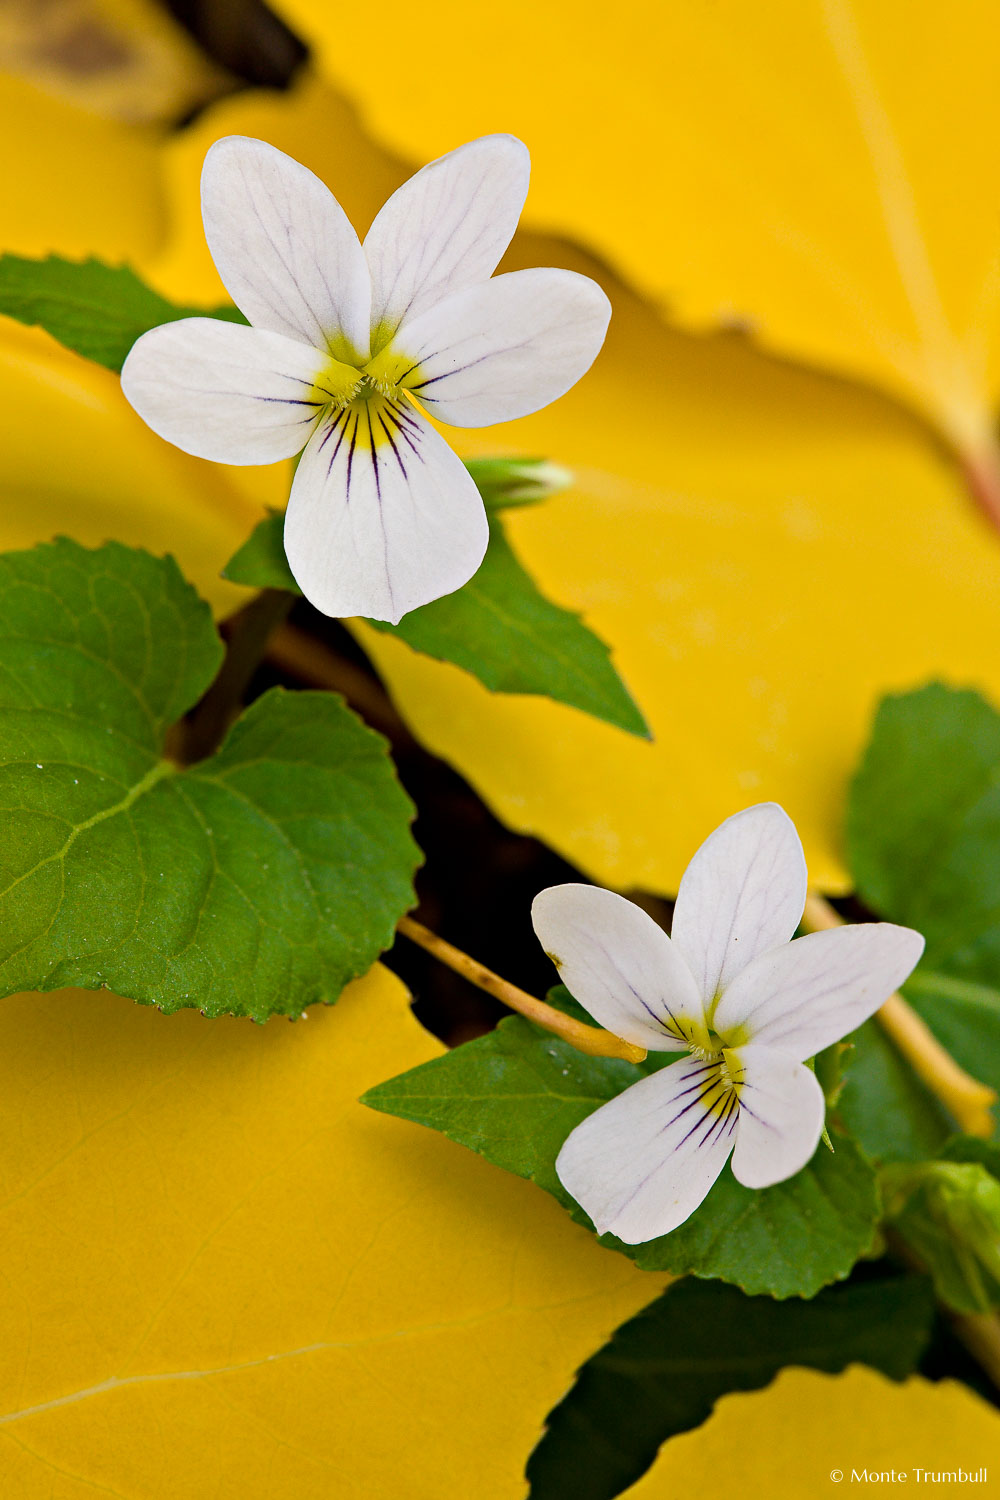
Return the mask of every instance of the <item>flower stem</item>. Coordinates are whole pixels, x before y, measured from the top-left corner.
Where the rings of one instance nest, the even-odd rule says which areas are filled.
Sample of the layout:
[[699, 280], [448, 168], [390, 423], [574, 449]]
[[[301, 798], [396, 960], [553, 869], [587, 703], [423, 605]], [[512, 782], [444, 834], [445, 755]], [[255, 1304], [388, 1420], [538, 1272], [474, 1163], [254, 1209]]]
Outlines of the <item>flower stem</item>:
[[227, 638], [226, 655], [218, 675], [189, 717], [178, 726], [169, 750], [180, 763], [189, 765], [205, 759], [217, 750], [240, 709], [248, 685], [265, 652], [271, 634], [285, 618], [295, 602], [295, 594], [282, 589], [266, 588], [261, 591], [223, 627]]
[[959, 447], [958, 458], [968, 490], [984, 516], [995, 530], [1000, 530], [1000, 450], [992, 436], [973, 446]]
[[[966, 1134], [987, 1139], [993, 1134], [994, 1123], [990, 1110], [997, 1101], [997, 1094], [993, 1089], [977, 1081], [962, 1068], [937, 1040], [923, 1021], [899, 993], [890, 996], [877, 1013], [877, 1018], [897, 1048], [930, 1091], [941, 1101]], [[822, 896], [811, 892], [806, 899], [803, 926], [812, 931], [827, 930], [844, 924], [843, 919]]]
[[405, 916], [399, 921], [397, 930], [454, 971], [523, 1016], [557, 1035], [580, 1051], [589, 1055], [619, 1058], [631, 1062], [641, 1062], [646, 1056], [646, 1051], [605, 1030], [581, 1023], [515, 986], [437, 935], [411, 917]]
[[1000, 1317], [997, 1313], [977, 1314], [961, 1314], [952, 1312], [951, 1321], [960, 1340], [988, 1375], [996, 1388], [1000, 1391]]

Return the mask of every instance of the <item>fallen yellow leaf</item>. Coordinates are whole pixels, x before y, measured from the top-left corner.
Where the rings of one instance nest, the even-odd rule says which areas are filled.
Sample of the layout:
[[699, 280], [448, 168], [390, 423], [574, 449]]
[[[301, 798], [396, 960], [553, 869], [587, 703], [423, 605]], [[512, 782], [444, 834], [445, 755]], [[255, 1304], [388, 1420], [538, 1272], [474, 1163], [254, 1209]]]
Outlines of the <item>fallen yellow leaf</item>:
[[[995, 182], [1000, 106], [994, 61], [1000, 46], [1000, 13], [990, 0], [966, 0], [958, 20], [948, 2], [863, 4], [853, 0], [773, 0], [764, 8], [736, 0], [624, 0], [610, 17], [604, 8], [576, 9], [570, 24], [562, 7], [509, 0], [501, 27], [490, 9], [452, 0], [394, 17], [391, 44], [372, 48], [365, 11], [324, 8], [308, 0], [280, 0], [279, 9], [313, 47], [326, 74], [358, 100], [379, 141], [424, 160], [487, 130], [511, 130], [529, 142], [534, 161], [529, 223], [570, 234], [594, 249], [690, 328], [745, 318], [772, 347], [876, 382], [921, 408], [970, 457], [996, 458], [990, 411], [1000, 397], [1000, 216]], [[413, 78], [420, 78], [420, 108], [413, 105]]]
[[260, 517], [265, 503], [281, 505], [287, 496], [288, 466], [239, 471], [193, 459], [155, 436], [123, 399], [118, 376], [64, 349], [40, 331], [0, 318], [0, 404], [4, 412], [3, 484], [4, 502], [0, 524], [0, 550], [12, 550], [65, 534], [90, 546], [112, 539], [175, 555], [188, 577], [221, 613], [242, 605], [249, 595], [218, 577], [220, 570]]
[[[876, 394], [770, 361], [733, 336], [696, 339], [670, 332], [635, 298], [612, 286], [615, 311], [605, 352], [579, 386], [552, 408], [494, 433], [468, 435], [480, 448], [548, 454], [576, 472], [576, 487], [538, 507], [510, 513], [509, 532], [528, 570], [556, 600], [584, 610], [587, 620], [615, 649], [616, 663], [652, 727], [656, 741], [646, 745], [552, 702], [492, 696], [460, 671], [419, 658], [399, 641], [364, 628], [362, 638], [408, 723], [430, 748], [458, 767], [507, 823], [540, 836], [602, 883], [674, 892], [687, 861], [706, 834], [731, 812], [761, 799], [780, 801], [799, 826], [814, 882], [833, 892], [846, 886], [840, 835], [845, 789], [881, 694], [938, 675], [1000, 691], [1000, 665], [993, 643], [1000, 610], [1000, 556], [993, 537], [959, 498], [957, 475], [924, 438], [921, 426]], [[544, 262], [560, 247], [531, 241], [517, 253]]]
[[[649, 1472], [623, 1495], [620, 1500], [716, 1500], [726, 1477], [738, 1471], [740, 1492], [776, 1500], [797, 1500], [806, 1496], [856, 1492], [859, 1486], [886, 1489], [903, 1482], [909, 1491], [934, 1479], [918, 1479], [916, 1470], [975, 1473], [995, 1468], [1000, 1436], [1000, 1414], [966, 1387], [950, 1382], [931, 1384], [917, 1376], [899, 1385], [870, 1369], [856, 1365], [837, 1377], [800, 1369], [785, 1369], [765, 1391], [723, 1396], [705, 1425], [666, 1443]], [[877, 1477], [893, 1471], [907, 1475], [903, 1481]], [[866, 1470], [874, 1479], [860, 1477]]]
[[[881, 693], [939, 674], [1000, 692], [1000, 663], [993, 645], [1000, 604], [1000, 558], [994, 540], [965, 502], [958, 473], [915, 420], [877, 394], [770, 360], [736, 336], [689, 337], [669, 330], [646, 302], [604, 277], [615, 308], [608, 344], [594, 368], [569, 395], [536, 416], [492, 430], [447, 433], [461, 451], [543, 454], [574, 469], [578, 484], [567, 494], [509, 516], [510, 532], [526, 564], [552, 598], [579, 609], [615, 649], [616, 661], [657, 735], [649, 746], [554, 703], [492, 695], [461, 671], [418, 657], [393, 638], [358, 628], [408, 721], [425, 743], [459, 769], [506, 822], [541, 837], [603, 883], [672, 892], [690, 855], [712, 827], [741, 806], [770, 797], [782, 802], [801, 829], [814, 881], [832, 892], [845, 886], [839, 834], [845, 785]], [[209, 300], [222, 292], [204, 244], [198, 208], [198, 173], [210, 141], [230, 132], [263, 136], [302, 160], [329, 183], [361, 232], [408, 167], [377, 149], [332, 89], [308, 75], [286, 96], [245, 95], [223, 102], [169, 148], [169, 169], [176, 237], [149, 270], [163, 291], [180, 299]], [[594, 264], [564, 243], [520, 233], [505, 266], [560, 264], [594, 274]]]
[[[91, 545], [112, 538], [176, 555], [188, 575], [221, 612], [239, 605], [248, 595], [218, 578], [220, 569], [259, 518], [264, 504], [282, 505], [287, 497], [287, 466], [242, 470], [203, 464], [156, 438], [123, 400], [117, 376], [65, 350], [40, 331], [0, 317], [0, 407], [3, 411], [2, 506], [0, 549], [15, 549], [64, 533]], [[139, 262], [161, 248], [165, 222], [162, 146], [154, 132], [107, 122], [14, 78], [0, 78], [0, 156], [5, 198], [0, 250], [39, 256], [53, 252], [76, 258], [92, 254], [113, 263]]]
[[186, 1014], [168, 1017], [101, 993], [68, 992], [7, 1000], [0, 1015], [0, 1213], [5, 1315], [0, 1431], [0, 1494], [18, 1500], [86, 1500], [104, 1492], [126, 1500], [264, 1500], [440, 1500], [446, 1496], [507, 1500], [524, 1493], [523, 1467], [549, 1409], [565, 1392], [579, 1363], [665, 1284], [601, 1248], [543, 1194], [433, 1133], [369, 1110], [355, 1101], [372, 1084], [443, 1050], [412, 1018], [402, 984], [378, 968], [347, 991], [334, 1009], [314, 1008], [305, 1022], [262, 1027]]
[[165, 233], [164, 198], [159, 164], [160, 138], [154, 130], [107, 121], [22, 79], [0, 73], [0, 179], [3, 183], [2, 251], [34, 256], [57, 252], [71, 257], [93, 254], [114, 263], [142, 258], [155, 250]]
[[170, 125], [218, 93], [233, 86], [233, 80], [211, 61], [190, 35], [156, 0], [48, 0], [40, 6], [31, 0], [17, 0], [0, 7], [0, 68], [24, 76], [41, 87], [109, 119]]

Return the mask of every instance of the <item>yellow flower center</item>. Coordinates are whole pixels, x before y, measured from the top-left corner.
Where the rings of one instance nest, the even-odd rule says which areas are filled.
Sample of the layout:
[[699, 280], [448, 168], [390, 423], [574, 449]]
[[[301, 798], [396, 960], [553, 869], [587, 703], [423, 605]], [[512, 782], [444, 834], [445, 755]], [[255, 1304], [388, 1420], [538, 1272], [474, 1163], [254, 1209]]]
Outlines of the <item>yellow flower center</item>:
[[312, 400], [336, 410], [363, 407], [369, 403], [396, 402], [402, 391], [418, 382], [419, 366], [404, 354], [387, 348], [376, 354], [363, 366], [356, 366], [331, 358], [318, 375], [310, 393]]

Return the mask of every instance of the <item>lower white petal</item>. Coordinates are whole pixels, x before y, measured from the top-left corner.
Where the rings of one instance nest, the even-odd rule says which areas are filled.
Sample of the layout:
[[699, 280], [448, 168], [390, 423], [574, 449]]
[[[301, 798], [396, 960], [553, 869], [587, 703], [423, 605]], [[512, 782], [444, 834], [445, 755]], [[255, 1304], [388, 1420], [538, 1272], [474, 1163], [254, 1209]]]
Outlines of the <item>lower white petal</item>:
[[725, 1055], [739, 1092], [739, 1116], [731, 1168], [737, 1179], [747, 1187], [760, 1189], [785, 1180], [801, 1170], [811, 1159], [820, 1140], [825, 1116], [825, 1102], [822, 1089], [813, 1072], [798, 1061], [765, 1045], [747, 1045]]
[[712, 1024], [725, 1043], [734, 1047], [750, 1041], [775, 1047], [802, 1062], [852, 1031], [870, 1017], [913, 970], [923, 950], [924, 938], [913, 930], [884, 922], [842, 927], [810, 934], [754, 958], [732, 981], [716, 1008]]
[[289, 566], [304, 595], [322, 612], [333, 617], [363, 616], [397, 623], [405, 613], [461, 587], [479, 568], [488, 543], [488, 525], [481, 496], [463, 463], [419, 413], [399, 404], [374, 399], [333, 413], [314, 434], [301, 460], [294, 479], [285, 522], [284, 539]]
[[556, 1161], [556, 1171], [564, 1187], [591, 1217], [599, 1233], [609, 1232], [631, 1245], [667, 1234], [684, 1222], [704, 1200], [734, 1147], [738, 1107], [735, 1093], [722, 1079], [719, 1065], [689, 1057], [639, 1081], [588, 1117], [569, 1135]]
[[322, 411], [322, 397], [313, 389], [330, 357], [279, 334], [209, 318], [193, 318], [161, 325], [140, 336], [126, 359], [121, 375], [122, 391], [135, 410], [158, 435], [194, 456], [231, 464], [265, 464], [289, 457], [303, 449]]
[[433, 416], [456, 427], [476, 427], [516, 419], [541, 409], [565, 393], [590, 367], [603, 344], [612, 307], [600, 287], [586, 276], [560, 269], [532, 269], [502, 275], [452, 295], [411, 323], [404, 322], [393, 341], [392, 351], [406, 357], [403, 369], [395, 368], [397, 379], [411, 366], [403, 381]]
[[603, 1027], [635, 1044], [654, 1050], [687, 1050], [691, 1042], [708, 1044], [709, 1038], [701, 1002], [693, 978], [668, 936], [643, 909], [618, 894], [594, 886], [571, 883], [544, 889], [532, 902], [532, 921], [538, 938], [571, 993]]

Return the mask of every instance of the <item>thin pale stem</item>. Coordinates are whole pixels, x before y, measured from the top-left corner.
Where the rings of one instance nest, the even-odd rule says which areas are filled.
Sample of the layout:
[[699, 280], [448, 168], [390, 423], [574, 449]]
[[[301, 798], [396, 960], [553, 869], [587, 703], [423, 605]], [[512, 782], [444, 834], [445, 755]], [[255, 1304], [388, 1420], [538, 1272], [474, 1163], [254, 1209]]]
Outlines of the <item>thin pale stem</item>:
[[635, 1063], [646, 1058], [646, 1051], [605, 1030], [587, 1025], [573, 1019], [515, 986], [437, 935], [411, 917], [405, 916], [398, 923], [398, 931], [450, 968], [515, 1011], [560, 1037], [578, 1050], [589, 1055], [619, 1058]]
[[[931, 1031], [899, 993], [890, 996], [877, 1013], [878, 1020], [897, 1048], [927, 1087], [944, 1105], [966, 1134], [986, 1139], [993, 1135], [994, 1125], [991, 1109], [997, 1102], [997, 1093], [967, 1073], [936, 1039]], [[822, 896], [810, 892], [806, 902], [803, 925], [814, 932], [844, 925], [844, 920]]]

